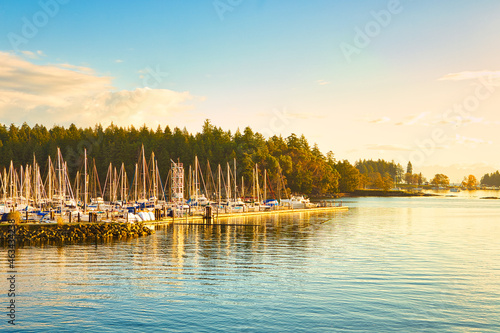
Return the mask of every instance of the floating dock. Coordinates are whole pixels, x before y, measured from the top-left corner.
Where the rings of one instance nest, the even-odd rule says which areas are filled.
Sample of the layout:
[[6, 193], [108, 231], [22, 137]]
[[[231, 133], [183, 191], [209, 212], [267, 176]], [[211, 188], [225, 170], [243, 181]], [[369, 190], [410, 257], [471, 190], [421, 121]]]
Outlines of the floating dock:
[[146, 225], [156, 226], [167, 225], [175, 223], [195, 223], [204, 222], [208, 224], [218, 220], [223, 219], [252, 216], [256, 217], [261, 216], [268, 216], [288, 214], [308, 213], [337, 212], [348, 211], [348, 206], [337, 206], [333, 207], [319, 207], [295, 209], [287, 209], [271, 210], [252, 212], [243, 212], [221, 213], [214, 212], [210, 219], [203, 215], [191, 215], [175, 217], [176, 218], [170, 217], [155, 221], [148, 221], [142, 222]]

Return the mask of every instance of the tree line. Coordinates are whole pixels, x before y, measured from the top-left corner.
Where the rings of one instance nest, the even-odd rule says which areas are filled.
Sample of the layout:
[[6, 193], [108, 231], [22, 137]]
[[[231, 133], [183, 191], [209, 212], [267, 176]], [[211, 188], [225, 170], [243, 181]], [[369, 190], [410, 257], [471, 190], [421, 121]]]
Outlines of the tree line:
[[304, 136], [291, 135], [287, 137], [276, 136], [266, 139], [262, 134], [255, 132], [249, 127], [232, 133], [215, 126], [207, 119], [200, 133], [192, 134], [185, 129], [165, 127], [154, 130], [147, 127], [119, 127], [112, 124], [105, 129], [100, 125], [80, 129], [73, 124], [68, 127], [54, 126], [49, 129], [42, 125], [29, 126], [25, 122], [22, 126], [10, 125], [0, 125], [0, 167], [8, 169], [11, 162], [17, 167], [32, 164], [35, 157], [43, 172], [47, 173], [49, 156], [55, 161], [58, 146], [66, 162], [70, 177], [75, 178], [77, 171], [82, 171], [84, 160], [84, 153], [86, 149], [89, 164], [94, 164], [100, 177], [105, 177], [110, 163], [119, 168], [123, 162], [128, 175], [133, 175], [135, 166], [140, 156], [142, 144], [148, 157], [154, 151], [161, 176], [166, 177], [171, 166], [171, 160], [183, 163], [185, 167], [194, 163], [195, 155], [199, 159], [202, 172], [208, 173], [209, 169], [216, 173], [217, 164], [224, 168], [229, 164], [233, 167], [233, 160], [237, 161], [238, 182], [242, 181], [246, 184], [252, 184], [254, 168], [258, 165], [260, 180], [263, 181], [263, 170], [267, 171], [267, 184], [271, 190], [283, 185], [289, 193], [297, 193], [316, 196], [329, 195], [346, 190], [354, 190], [358, 185], [358, 175], [348, 161], [337, 162], [332, 152], [322, 154], [316, 145], [310, 145]]
[[485, 174], [481, 179], [481, 185], [488, 186], [500, 186], [500, 172], [497, 170], [496, 172], [488, 174]]

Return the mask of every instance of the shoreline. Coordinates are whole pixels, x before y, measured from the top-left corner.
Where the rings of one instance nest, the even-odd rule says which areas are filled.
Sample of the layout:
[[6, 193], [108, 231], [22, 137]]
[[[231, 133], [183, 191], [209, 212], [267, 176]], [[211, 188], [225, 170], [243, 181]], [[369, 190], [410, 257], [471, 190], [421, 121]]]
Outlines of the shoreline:
[[347, 206], [336, 206], [334, 207], [319, 207], [295, 209], [290, 209], [255, 212], [227, 213], [213, 214], [209, 220], [203, 215], [196, 215], [177, 217], [167, 217], [153, 221], [146, 221], [138, 223], [127, 223], [110, 221], [90, 222], [64, 223], [65, 224], [50, 223], [43, 224], [37, 223], [23, 223], [15, 224], [12, 222], [0, 222], [0, 244], [8, 240], [12, 226], [15, 226], [15, 241], [22, 244], [27, 243], [33, 244], [42, 243], [53, 241], [62, 242], [77, 242], [95, 239], [115, 239], [132, 238], [154, 234], [156, 228], [173, 224], [177, 222], [186, 223], [202, 223], [209, 226], [217, 222], [221, 219], [226, 220], [231, 218], [244, 217], [272, 216], [273, 215], [345, 211], [349, 210]]
[[386, 191], [382, 190], [362, 189], [359, 189], [352, 192], [343, 193], [339, 193], [334, 195], [317, 197], [312, 196], [311, 199], [315, 202], [322, 200], [335, 199], [349, 198], [356, 197], [427, 197], [442, 196], [438, 194], [418, 192], [413, 192], [401, 190], [390, 190]]

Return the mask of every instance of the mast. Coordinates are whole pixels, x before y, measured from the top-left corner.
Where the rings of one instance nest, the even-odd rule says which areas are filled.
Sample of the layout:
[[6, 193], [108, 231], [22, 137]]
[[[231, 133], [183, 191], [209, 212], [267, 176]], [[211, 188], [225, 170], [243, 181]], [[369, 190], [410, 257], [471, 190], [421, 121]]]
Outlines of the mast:
[[48, 198], [51, 203], [52, 203], [52, 164], [50, 155], [49, 154], [48, 161]]
[[160, 196], [159, 189], [161, 186], [162, 185], [161, 182], [160, 174], [159, 173], [158, 162], [159, 161], [155, 160], [155, 196], [154, 194], [155, 200], [155, 204], [156, 204]]
[[233, 173], [234, 179], [234, 201], [236, 204], [237, 200], [237, 183], [236, 166], [236, 160], [235, 158], [233, 159], [234, 165], [234, 175]]
[[218, 206], [220, 206], [221, 202], [221, 167], [219, 163], [218, 168]]
[[125, 199], [124, 201], [125, 195], [125, 182], [126, 174], [124, 166], [124, 164], [122, 161], [121, 172], [120, 170], [121, 178], [121, 197], [120, 197], [122, 202], [126, 201]]
[[76, 181], [76, 201], [75, 199], [77, 206], [80, 198], [80, 171], [77, 171], [76, 178], [75, 183]]
[[195, 188], [194, 189], [195, 193], [195, 197], [196, 203], [198, 200], [198, 186], [199, 188], [198, 179], [198, 159], [196, 155], [195, 158], [195, 162], [194, 179], [194, 184]]
[[255, 174], [256, 176], [256, 183], [257, 189], [256, 187], [257, 195], [257, 200], [260, 204], [260, 192], [258, 176], [258, 167], [257, 162], [255, 166], [256, 170]]
[[267, 183], [266, 179], [267, 175], [267, 169], [265, 169], [264, 172], [264, 197], [263, 199], [265, 204], [267, 197]]
[[135, 181], [134, 198], [137, 203], [138, 197], [138, 165], [136, 162], [135, 167], [135, 178], [134, 176]]
[[152, 172], [151, 174], [152, 178], [152, 196], [154, 199], [154, 200], [156, 204], [157, 196], [157, 180], [156, 169], [157, 163], [156, 165], [155, 155], [153, 151], [151, 156]]
[[33, 154], [33, 184], [34, 188], [33, 192], [34, 200], [34, 205], [36, 206], [38, 203], [38, 187], [37, 170], [35, 154]]
[[88, 202], [87, 203], [88, 192], [88, 184], [87, 165], [87, 151], [85, 147], [84, 152], [84, 211], [85, 213], [87, 208]]
[[255, 173], [255, 168], [253, 168], [252, 171], [252, 200], [255, 201], [256, 195], [256, 190]]
[[142, 145], [142, 160], [143, 164], [142, 169], [143, 167], [143, 199], [146, 199], [147, 194], [146, 193], [146, 165], [145, 158], [144, 145]]
[[241, 197], [243, 198], [245, 197], [244, 186], [244, 178], [242, 175], [241, 181], [242, 179], [241, 184], [242, 182], [241, 193]]
[[228, 180], [227, 188], [227, 192], [226, 194], [228, 202], [228, 204], [231, 198], [231, 194], [230, 179], [230, 169], [229, 162], [227, 162], [227, 182]]

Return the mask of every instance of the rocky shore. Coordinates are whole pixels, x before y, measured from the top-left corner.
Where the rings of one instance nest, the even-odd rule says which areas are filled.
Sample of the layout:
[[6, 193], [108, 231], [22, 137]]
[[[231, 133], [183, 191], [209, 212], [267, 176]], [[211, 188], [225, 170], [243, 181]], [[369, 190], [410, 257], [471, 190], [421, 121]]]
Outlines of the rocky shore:
[[[141, 224], [117, 223], [87, 223], [85, 224], [45, 225], [34, 224], [20, 225], [15, 225], [15, 238], [16, 242], [37, 241], [77, 241], [99, 239], [110, 239], [133, 238], [141, 236], [151, 235], [155, 231]], [[7, 240], [12, 229], [12, 225], [6, 224], [0, 225], [0, 242]]]

